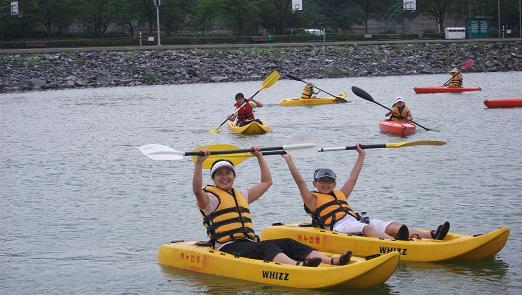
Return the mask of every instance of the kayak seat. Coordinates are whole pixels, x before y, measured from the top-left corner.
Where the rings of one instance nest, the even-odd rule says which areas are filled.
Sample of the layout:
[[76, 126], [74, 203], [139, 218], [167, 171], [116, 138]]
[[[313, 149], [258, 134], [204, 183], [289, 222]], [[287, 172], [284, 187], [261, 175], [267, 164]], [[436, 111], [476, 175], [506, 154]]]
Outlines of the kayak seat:
[[272, 223], [272, 226], [279, 226], [284, 225], [284, 223], [278, 222], [276, 223]]

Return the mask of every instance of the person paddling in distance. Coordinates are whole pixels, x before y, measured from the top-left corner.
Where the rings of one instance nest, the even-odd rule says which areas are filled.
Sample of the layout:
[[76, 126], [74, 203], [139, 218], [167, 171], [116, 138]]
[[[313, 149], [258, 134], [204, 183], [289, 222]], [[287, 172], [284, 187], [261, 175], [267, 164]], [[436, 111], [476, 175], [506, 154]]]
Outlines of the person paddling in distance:
[[333, 170], [324, 168], [317, 169], [314, 173], [313, 185], [316, 190], [311, 192], [307, 186], [305, 181], [298, 170], [290, 154], [283, 154], [283, 158], [285, 159], [292, 176], [299, 189], [306, 210], [312, 217], [314, 226], [342, 233], [351, 234], [361, 234], [365, 236], [382, 238], [386, 239], [407, 240], [414, 236], [421, 238], [425, 238], [441, 240], [446, 236], [449, 230], [449, 222], [446, 222], [438, 227], [436, 231], [424, 231], [413, 229], [409, 229], [407, 226], [396, 221], [386, 221], [365, 217], [354, 211], [348, 203], [348, 199], [354, 188], [362, 168], [365, 157], [365, 150], [358, 144], [357, 146], [358, 158], [352, 169], [349, 177], [340, 189], [336, 188], [336, 175]]
[[314, 85], [311, 83], [307, 83], [304, 88], [302, 92], [301, 97], [302, 99], [306, 99], [315, 98], [315, 95], [319, 93], [319, 91], [314, 91]]
[[385, 114], [385, 116], [390, 116], [390, 120], [403, 119], [409, 120], [409, 121], [413, 120], [413, 118], [411, 112], [409, 108], [405, 103], [405, 102], [402, 97], [398, 96], [390, 111]]
[[228, 118], [231, 122], [237, 119], [236, 124], [238, 126], [243, 126], [248, 124], [253, 121], [255, 121], [262, 124], [262, 121], [258, 119], [255, 119], [253, 111], [254, 107], [263, 107], [262, 103], [252, 98], [246, 100], [243, 93], [237, 93], [235, 96], [236, 103], [234, 105], [235, 108], [239, 110]]
[[202, 165], [204, 160], [208, 158], [209, 153], [206, 149], [203, 156], [197, 156], [193, 177], [193, 191], [196, 197], [198, 207], [204, 217], [203, 221], [210, 239], [211, 246], [218, 250], [238, 256], [287, 264], [292, 264], [311, 267], [317, 267], [321, 263], [326, 263], [334, 265], [346, 265], [350, 260], [352, 251], [347, 251], [341, 255], [330, 258], [308, 246], [289, 238], [260, 241], [254, 231], [251, 214], [248, 207], [265, 193], [272, 184], [271, 174], [264, 158], [258, 147], [252, 147], [252, 154], [257, 158], [261, 174], [260, 181], [246, 190], [240, 190], [234, 186], [236, 175], [236, 169], [229, 160], [216, 160], [210, 170], [211, 179], [215, 183], [202, 188]]
[[445, 85], [445, 86], [458, 87], [462, 87], [463, 82], [463, 78], [462, 73], [456, 68], [452, 68], [454, 69], [450, 70], [449, 74], [453, 76], [451, 78]]

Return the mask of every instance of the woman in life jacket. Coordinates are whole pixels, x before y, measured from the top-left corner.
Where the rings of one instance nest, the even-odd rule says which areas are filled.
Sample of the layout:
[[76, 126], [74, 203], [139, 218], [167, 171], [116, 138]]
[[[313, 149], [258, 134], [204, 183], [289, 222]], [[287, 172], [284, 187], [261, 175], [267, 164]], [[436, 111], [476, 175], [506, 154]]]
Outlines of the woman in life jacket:
[[235, 102], [234, 106], [237, 112], [232, 115], [228, 118], [231, 122], [237, 119], [236, 124], [238, 126], [243, 126], [253, 121], [255, 121], [262, 124], [262, 121], [258, 119], [255, 119], [254, 114], [254, 108], [263, 106], [262, 103], [252, 98], [248, 99], [248, 100], [244, 97], [243, 93], [237, 93], [235, 96], [236, 104]]
[[451, 78], [446, 85], [448, 85], [452, 87], [462, 87], [463, 82], [463, 78], [462, 73], [456, 68], [452, 68], [454, 69], [450, 70], [449, 74], [453, 76]]
[[315, 98], [315, 95], [319, 93], [319, 91], [315, 92], [314, 89], [314, 85], [310, 83], [307, 83], [302, 92], [301, 97], [302, 99], [306, 99]]
[[404, 119], [411, 121], [413, 118], [409, 108], [405, 103], [402, 97], [398, 96], [390, 111], [385, 114], [385, 116], [390, 116], [389, 120]]
[[317, 267], [321, 263], [325, 263], [337, 265], [345, 265], [350, 261], [351, 251], [347, 251], [341, 255], [330, 258], [308, 246], [288, 238], [260, 241], [254, 231], [252, 219], [249, 209], [249, 205], [261, 197], [272, 184], [271, 174], [264, 158], [258, 147], [252, 147], [252, 154], [257, 158], [261, 175], [260, 181], [249, 188], [241, 190], [235, 187], [236, 169], [229, 160], [217, 160], [210, 169], [210, 175], [214, 184], [202, 188], [202, 162], [209, 157], [209, 152], [205, 150], [203, 155], [197, 157], [193, 177], [193, 191], [196, 197], [198, 207], [204, 218], [203, 222], [206, 228], [212, 247], [218, 250], [238, 256], [282, 263], [313, 267]]
[[436, 230], [428, 231], [423, 231], [409, 228], [397, 221], [385, 221], [373, 218], [363, 217], [357, 212], [352, 209], [348, 202], [348, 199], [354, 188], [362, 167], [365, 156], [365, 150], [358, 144], [357, 146], [358, 158], [350, 173], [349, 177], [340, 189], [336, 188], [336, 176], [333, 170], [322, 168], [315, 171], [313, 177], [313, 185], [316, 191], [310, 191], [305, 181], [298, 170], [293, 160], [289, 154], [284, 154], [283, 157], [286, 161], [293, 178], [297, 185], [303, 201], [306, 208], [313, 219], [314, 225], [337, 232], [349, 234], [361, 234], [370, 237], [375, 237], [387, 239], [408, 240], [412, 237], [435, 239], [439, 240], [444, 239], [449, 230], [449, 222], [442, 223]]

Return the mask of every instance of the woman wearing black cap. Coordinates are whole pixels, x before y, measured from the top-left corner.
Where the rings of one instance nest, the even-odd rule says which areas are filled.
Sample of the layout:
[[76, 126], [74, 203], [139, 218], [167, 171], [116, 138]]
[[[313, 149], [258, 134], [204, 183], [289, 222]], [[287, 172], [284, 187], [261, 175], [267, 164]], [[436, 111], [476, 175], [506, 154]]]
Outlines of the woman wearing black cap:
[[363, 163], [365, 156], [365, 152], [358, 143], [357, 148], [359, 155], [348, 179], [340, 189], [336, 189], [336, 174], [330, 169], [326, 169], [322, 168], [315, 171], [313, 185], [317, 191], [310, 191], [289, 154], [284, 154], [283, 156], [298, 187], [307, 212], [312, 216], [314, 225], [337, 232], [352, 234], [362, 234], [366, 236], [382, 238], [387, 239], [394, 238], [398, 240], [407, 240], [415, 234], [422, 238], [444, 239], [449, 229], [449, 223], [447, 222], [439, 226], [437, 230], [432, 232], [410, 229], [404, 225], [396, 221], [386, 221], [365, 217], [354, 211], [348, 203], [348, 198], [354, 188], [359, 175], [362, 169]]
[[316, 267], [321, 263], [327, 263], [337, 265], [344, 265], [349, 262], [351, 255], [350, 251], [333, 258], [328, 257], [308, 246], [288, 238], [260, 241], [254, 231], [252, 220], [249, 210], [249, 204], [254, 202], [264, 194], [272, 184], [271, 174], [264, 158], [259, 148], [254, 147], [251, 153], [257, 157], [261, 174], [261, 180], [243, 192], [233, 186], [236, 176], [236, 171], [232, 163], [227, 160], [217, 160], [211, 167], [210, 174], [214, 184], [202, 188], [202, 162], [209, 157], [209, 151], [202, 151], [206, 154], [197, 157], [193, 178], [193, 191], [196, 197], [198, 207], [204, 217], [203, 221], [210, 239], [210, 243], [215, 249], [238, 256], [287, 264], [293, 264], [312, 267]]

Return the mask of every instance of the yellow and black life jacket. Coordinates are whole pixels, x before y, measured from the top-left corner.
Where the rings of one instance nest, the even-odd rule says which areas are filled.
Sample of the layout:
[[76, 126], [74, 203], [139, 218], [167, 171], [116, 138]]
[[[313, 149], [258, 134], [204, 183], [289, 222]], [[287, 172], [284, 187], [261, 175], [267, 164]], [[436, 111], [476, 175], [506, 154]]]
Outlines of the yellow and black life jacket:
[[359, 220], [361, 216], [351, 208], [347, 201], [347, 198], [343, 192], [335, 188], [331, 194], [324, 194], [314, 191], [311, 193], [316, 199], [316, 210], [312, 213], [305, 205], [305, 210], [312, 216], [314, 225], [323, 228], [330, 225], [330, 229], [333, 229], [334, 224], [348, 214]]
[[[391, 110], [392, 110], [392, 115], [391, 113], [390, 118], [391, 120], [395, 119], [406, 119], [408, 116], [410, 110], [409, 109], [405, 103], [402, 108], [400, 108], [396, 105], [393, 106]], [[397, 115], [401, 115], [403, 117], [401, 118]]]
[[312, 97], [313, 93], [313, 87], [306, 85], [308, 86], [305, 86], [301, 95], [301, 98], [306, 99], [308, 99]]
[[258, 241], [258, 237], [256, 236], [254, 231], [250, 213], [248, 208], [249, 206], [247, 201], [237, 189], [233, 188], [231, 194], [214, 186], [208, 185], [202, 190], [213, 194], [218, 198], [219, 202], [217, 209], [206, 216], [202, 210], [200, 210], [204, 217], [203, 224], [207, 229], [207, 233], [213, 247], [215, 243], [225, 243], [231, 241], [243, 239], [250, 239], [254, 241]]
[[461, 74], [459, 73], [457, 74], [451, 78], [450, 82], [450, 86], [457, 87], [462, 87], [463, 79]]

